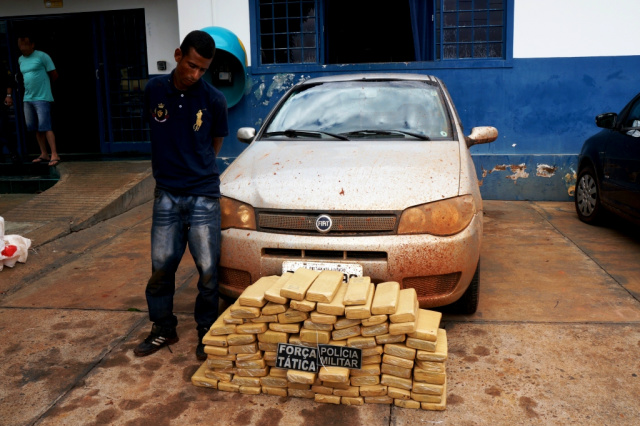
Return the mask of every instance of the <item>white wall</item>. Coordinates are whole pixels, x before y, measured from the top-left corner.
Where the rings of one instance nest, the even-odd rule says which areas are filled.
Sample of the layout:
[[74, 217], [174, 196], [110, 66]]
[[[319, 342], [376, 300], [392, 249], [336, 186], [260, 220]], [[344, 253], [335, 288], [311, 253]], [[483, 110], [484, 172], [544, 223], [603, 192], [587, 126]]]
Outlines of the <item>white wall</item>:
[[637, 21], [640, 17], [640, 0], [515, 0], [514, 19], [514, 39], [513, 58], [568, 57], [615, 56], [640, 55], [640, 26]]
[[238, 36], [245, 48], [249, 65], [251, 57], [249, 10], [249, 0], [177, 0], [180, 30], [180, 39], [184, 38], [190, 31], [210, 26], [224, 27]]
[[135, 9], [145, 8], [145, 14], [149, 74], [156, 74], [160, 73], [157, 69], [157, 61], [163, 60], [167, 62], [169, 72], [174, 66], [173, 52], [180, 43], [180, 38], [178, 30], [178, 16], [176, 0], [63, 0], [63, 8], [45, 8], [43, 0], [0, 0], [0, 17], [20, 16], [51, 15], [112, 10]]

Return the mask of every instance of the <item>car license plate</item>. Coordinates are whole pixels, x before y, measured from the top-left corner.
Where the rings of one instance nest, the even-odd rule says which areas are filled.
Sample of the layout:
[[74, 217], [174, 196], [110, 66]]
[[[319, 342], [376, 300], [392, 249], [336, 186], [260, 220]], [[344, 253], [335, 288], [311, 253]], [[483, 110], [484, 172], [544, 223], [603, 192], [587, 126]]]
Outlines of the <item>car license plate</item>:
[[322, 271], [322, 270], [337, 271], [343, 273], [343, 282], [347, 282], [352, 277], [359, 277], [363, 276], [363, 266], [358, 264], [344, 263], [318, 262], [290, 261], [283, 261], [282, 266], [282, 273], [293, 272], [299, 268], [303, 268]]

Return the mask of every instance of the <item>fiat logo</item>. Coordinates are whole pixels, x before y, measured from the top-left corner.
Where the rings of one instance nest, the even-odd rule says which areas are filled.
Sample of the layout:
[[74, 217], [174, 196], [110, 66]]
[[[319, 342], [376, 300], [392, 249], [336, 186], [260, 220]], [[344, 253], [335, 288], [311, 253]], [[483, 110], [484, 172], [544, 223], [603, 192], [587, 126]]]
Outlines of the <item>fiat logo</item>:
[[317, 230], [322, 233], [326, 233], [329, 232], [332, 226], [332, 220], [330, 216], [325, 214], [324, 214], [317, 217], [315, 224]]

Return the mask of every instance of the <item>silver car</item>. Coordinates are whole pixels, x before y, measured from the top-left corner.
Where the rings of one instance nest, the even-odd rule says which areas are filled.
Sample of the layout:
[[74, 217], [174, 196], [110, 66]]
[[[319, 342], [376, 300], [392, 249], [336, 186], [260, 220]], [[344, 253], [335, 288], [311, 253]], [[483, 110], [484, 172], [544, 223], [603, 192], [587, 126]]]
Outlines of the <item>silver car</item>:
[[458, 114], [444, 84], [437, 77], [408, 74], [360, 74], [315, 78], [295, 85], [280, 100], [257, 133], [253, 128], [238, 129], [238, 139], [250, 144], [221, 176], [222, 250], [219, 273], [220, 289], [223, 296], [238, 297], [245, 288], [262, 276], [281, 274], [301, 267], [342, 271], [346, 281], [353, 276], [368, 276], [376, 283], [396, 280], [404, 288], [415, 287], [422, 309], [453, 304], [457, 312], [469, 314], [477, 309], [480, 269], [480, 251], [483, 227], [482, 204], [476, 173], [469, 151], [471, 145], [495, 141], [498, 133], [494, 127], [477, 127], [465, 138]]

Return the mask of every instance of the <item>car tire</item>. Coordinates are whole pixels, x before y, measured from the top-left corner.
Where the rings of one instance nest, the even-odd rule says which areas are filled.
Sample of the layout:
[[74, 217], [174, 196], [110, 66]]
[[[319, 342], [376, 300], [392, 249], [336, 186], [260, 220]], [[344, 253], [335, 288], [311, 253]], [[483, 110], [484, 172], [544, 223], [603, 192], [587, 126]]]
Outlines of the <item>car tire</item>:
[[576, 211], [580, 220], [589, 224], [596, 224], [601, 221], [603, 214], [603, 210], [600, 198], [600, 187], [596, 174], [591, 166], [586, 166], [578, 174], [574, 199]]
[[477, 310], [479, 299], [480, 271], [480, 261], [479, 259], [476, 270], [468, 288], [459, 300], [450, 305], [448, 310], [453, 314], [469, 315], [474, 314]]

